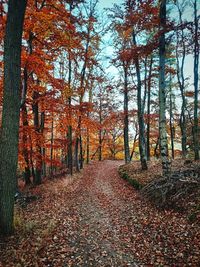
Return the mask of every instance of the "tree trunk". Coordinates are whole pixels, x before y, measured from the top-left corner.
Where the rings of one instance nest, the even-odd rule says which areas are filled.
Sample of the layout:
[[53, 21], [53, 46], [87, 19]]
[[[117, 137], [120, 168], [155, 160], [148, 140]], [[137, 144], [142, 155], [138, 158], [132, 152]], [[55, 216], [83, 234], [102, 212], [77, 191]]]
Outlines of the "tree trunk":
[[44, 147], [42, 147], [42, 159], [43, 157], [42, 166], [42, 174], [45, 178], [47, 174], [46, 160], [45, 162], [46, 152], [46, 148]]
[[[73, 156], [72, 145], [72, 126], [70, 122], [70, 125], [68, 127], [68, 154], [67, 152], [68, 158], [68, 166], [70, 174], [71, 175], [73, 175], [73, 158], [72, 154]], [[71, 109], [71, 103], [69, 108]], [[71, 112], [69, 113], [71, 114]], [[71, 117], [71, 115], [69, 116]]]
[[194, 148], [195, 160], [199, 160], [199, 136], [198, 117], [198, 79], [199, 59], [199, 52], [200, 46], [199, 48], [198, 29], [198, 21], [199, 19], [197, 15], [197, 0], [195, 0], [194, 3], [194, 21], [195, 29], [194, 52], [194, 127], [193, 131], [194, 137], [193, 136], [194, 142]]
[[[86, 158], [87, 160], [86, 159], [87, 164], [89, 163], [90, 159], [90, 134], [89, 127], [87, 127], [87, 145], [86, 152], [87, 154]], [[89, 90], [89, 103], [92, 103], [92, 95], [93, 81], [92, 84]], [[90, 117], [90, 111], [88, 111], [87, 116], [88, 120]]]
[[3, 101], [2, 122], [2, 126], [0, 148], [0, 232], [3, 234], [11, 234], [13, 230], [14, 199], [16, 187], [16, 176], [18, 156], [19, 119], [20, 115], [20, 86], [21, 78], [20, 80], [21, 72], [21, 45], [23, 26], [24, 17], [27, 1], [25, 0], [9, 0], [8, 5], [8, 13], [4, 43], [4, 86]]
[[[186, 156], [187, 151], [186, 150], [187, 139], [186, 130], [186, 120], [185, 115], [186, 105], [185, 88], [185, 84], [184, 69], [186, 52], [185, 41], [183, 29], [181, 29], [181, 42], [183, 49], [182, 55], [181, 64], [179, 64], [178, 47], [178, 34], [177, 37], [177, 46], [176, 50], [177, 70], [177, 76], [179, 87], [181, 93], [182, 103], [181, 107], [180, 124], [181, 132], [182, 150], [182, 157], [185, 158]], [[182, 17], [182, 13], [180, 8], [178, 5], [179, 17], [180, 23], [183, 24]]]
[[99, 133], [99, 153], [98, 158], [100, 162], [102, 159], [102, 91], [100, 87], [100, 102], [99, 106], [100, 104], [99, 111], [99, 122], [100, 126]]
[[[71, 176], [73, 173], [73, 159], [72, 142], [72, 114], [71, 99], [71, 95], [68, 99], [69, 117], [68, 134], [67, 133], [68, 142], [67, 153], [68, 159], [67, 157], [68, 161], [68, 166], [70, 174]], [[69, 84], [69, 88], [70, 86], [71, 81]]]
[[[137, 77], [137, 98], [138, 116], [139, 134], [139, 144], [140, 158], [142, 170], [146, 170], [148, 169], [146, 159], [146, 155], [145, 146], [146, 148], [145, 142], [145, 138], [144, 134], [145, 134], [143, 110], [142, 99], [141, 92], [142, 88], [141, 79], [140, 69], [138, 56], [136, 55], [134, 59]], [[136, 40], [134, 30], [133, 31], [133, 43], [136, 47]]]
[[170, 129], [171, 145], [171, 153], [173, 160], [174, 158], [174, 136], [175, 132], [174, 134], [173, 118], [173, 106], [172, 91], [172, 85], [171, 87], [172, 79], [172, 75], [170, 72], [170, 83], [169, 81], [170, 86], [169, 84], [170, 90], [170, 111], [169, 109], [170, 117]]
[[160, 0], [160, 22], [159, 29], [160, 27], [159, 48], [159, 108], [160, 106], [159, 113], [159, 130], [160, 146], [160, 150], [162, 163], [162, 167], [163, 175], [168, 175], [170, 172], [170, 165], [168, 157], [168, 148], [167, 137], [166, 116], [166, 96], [165, 91], [166, 87], [165, 82], [165, 41], [166, 19], [166, 0]]
[[[71, 176], [73, 173], [73, 158], [72, 141], [72, 114], [71, 97], [71, 85], [72, 71], [72, 67], [71, 50], [71, 44], [70, 47], [68, 51], [69, 55], [69, 61], [68, 66], [69, 70], [68, 71], [68, 83], [70, 96], [68, 98], [69, 117], [68, 134], [67, 133], [68, 143], [67, 151], [68, 161], [68, 168]], [[71, 20], [72, 6], [72, 2], [68, 5], [70, 5], [70, 22], [72, 22]], [[71, 35], [69, 35], [70, 39], [71, 42]]]
[[130, 162], [132, 160], [134, 152], [135, 152], [137, 138], [138, 136], [137, 124], [136, 126], [136, 130], [134, 138], [132, 151], [130, 157]]
[[147, 91], [148, 89], [147, 98], [147, 145], [146, 143], [147, 149], [147, 159], [149, 162], [150, 158], [150, 111], [151, 95], [151, 80], [152, 72], [153, 60], [153, 56], [151, 56], [149, 69], [148, 86]]
[[54, 115], [52, 111], [51, 129], [51, 141], [50, 145], [51, 143], [50, 148], [50, 163], [51, 161], [50, 166], [50, 176], [53, 176], [53, 152], [54, 136]]
[[102, 159], [102, 131], [100, 128], [99, 133], [99, 157], [98, 158], [100, 162]]
[[125, 65], [125, 61], [124, 63], [124, 96], [124, 143], [125, 159], [125, 163], [126, 163], [130, 162], [130, 158], [129, 141], [129, 127], [128, 110], [128, 75], [127, 71], [128, 72], [127, 68], [129, 68]]
[[26, 164], [23, 175], [24, 176], [25, 184], [27, 185], [31, 184], [31, 178], [30, 180], [31, 175], [30, 166], [29, 157], [28, 146], [28, 142], [27, 129], [28, 125], [27, 110], [25, 102], [21, 108], [22, 112], [23, 134], [22, 132], [23, 136], [22, 138], [23, 144], [23, 148], [22, 153]]
[[88, 27], [87, 37], [86, 44], [84, 59], [85, 60], [83, 64], [83, 66], [81, 72], [80, 89], [80, 113], [78, 125], [78, 131], [79, 135], [77, 138], [76, 142], [78, 142], [80, 147], [80, 153], [79, 157], [80, 161], [80, 169], [84, 168], [83, 167], [83, 161], [84, 161], [83, 157], [82, 140], [81, 126], [82, 122], [82, 104], [85, 91], [85, 86], [84, 86], [86, 70], [87, 67], [88, 55], [90, 40], [90, 27]]
[[26, 65], [24, 68], [23, 75], [24, 73], [23, 81], [22, 92], [21, 105], [22, 117], [23, 131], [22, 135], [23, 133], [22, 141], [23, 139], [23, 148], [22, 153], [26, 164], [23, 175], [24, 176], [25, 184], [27, 185], [31, 184], [31, 178], [30, 180], [31, 175], [29, 159], [28, 144], [28, 138], [27, 134], [28, 120], [26, 104], [26, 95], [28, 87], [28, 73]]
[[36, 154], [37, 152], [36, 158], [35, 175], [33, 183], [36, 185], [37, 185], [41, 184], [42, 178], [42, 154], [40, 142], [39, 138], [40, 134], [39, 116], [39, 108], [38, 103], [39, 93], [35, 91], [33, 93], [33, 102], [32, 106], [34, 117], [34, 125], [36, 133]]
[[33, 180], [34, 182], [35, 178], [35, 173], [33, 159], [33, 146], [32, 137], [30, 133], [29, 137], [30, 141], [30, 161], [31, 169]]
[[75, 149], [75, 153], [74, 157], [75, 155], [75, 161], [76, 169], [79, 173], [80, 170], [79, 159], [79, 153], [78, 155], [79, 151], [79, 148], [78, 150], [79, 146], [79, 139], [77, 136], [76, 140]]
[[80, 165], [80, 169], [83, 169], [84, 158], [83, 155], [83, 148], [82, 139], [82, 135], [81, 133], [79, 138], [80, 152], [79, 159]]
[[87, 155], [86, 156], [86, 163], [89, 164], [90, 158], [90, 139], [89, 128], [87, 128], [87, 146], [86, 151]]

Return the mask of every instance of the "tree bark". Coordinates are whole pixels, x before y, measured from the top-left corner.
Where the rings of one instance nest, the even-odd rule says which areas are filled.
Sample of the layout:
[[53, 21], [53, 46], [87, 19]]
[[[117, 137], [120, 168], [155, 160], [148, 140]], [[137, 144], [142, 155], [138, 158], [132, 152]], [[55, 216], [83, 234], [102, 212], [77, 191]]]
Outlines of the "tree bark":
[[23, 148], [22, 153], [26, 164], [23, 175], [24, 176], [25, 184], [27, 185], [31, 184], [31, 178], [30, 180], [31, 175], [29, 159], [28, 144], [28, 137], [27, 133], [28, 121], [27, 111], [26, 104], [26, 96], [28, 84], [28, 75], [27, 68], [25, 65], [23, 73], [24, 74], [23, 81], [22, 92], [21, 105], [22, 117], [23, 131], [22, 135], [23, 144]]
[[99, 109], [99, 122], [100, 126], [99, 133], [99, 151], [98, 158], [100, 162], [102, 159], [102, 91], [100, 87], [100, 101], [99, 106], [100, 104]]
[[[145, 134], [143, 110], [141, 91], [142, 90], [141, 77], [140, 71], [139, 60], [138, 55], [135, 55], [134, 60], [136, 70], [137, 80], [137, 98], [138, 116], [139, 134], [139, 144], [140, 158], [142, 170], [146, 170], [148, 169], [146, 155], [145, 147], [146, 147], [145, 143], [145, 139], [144, 132]], [[136, 47], [136, 40], [134, 30], [133, 31], [133, 43]]]
[[150, 160], [150, 111], [151, 95], [151, 80], [152, 72], [153, 60], [153, 56], [151, 56], [149, 70], [148, 84], [147, 89], [148, 90], [147, 95], [147, 117], [148, 115], [147, 120], [147, 145], [146, 143], [147, 149], [147, 160]]
[[170, 172], [170, 165], [168, 157], [168, 146], [167, 137], [166, 116], [166, 95], [165, 91], [166, 87], [165, 80], [165, 52], [166, 54], [165, 47], [165, 41], [166, 19], [166, 0], [160, 0], [160, 22], [159, 29], [160, 27], [159, 48], [159, 108], [160, 106], [159, 113], [159, 131], [160, 147], [160, 151], [162, 163], [162, 167], [163, 175], [168, 175]]
[[[186, 52], [185, 41], [183, 29], [181, 29], [181, 42], [183, 50], [182, 55], [181, 64], [179, 63], [178, 48], [178, 34], [177, 37], [177, 46], [176, 50], [177, 70], [177, 76], [179, 87], [181, 93], [182, 103], [181, 107], [180, 124], [181, 132], [182, 150], [182, 157], [185, 158], [186, 156], [187, 151], [186, 150], [187, 139], [186, 130], [186, 120], [185, 115], [186, 105], [185, 88], [185, 84], [184, 69]], [[181, 24], [183, 24], [182, 17], [182, 13], [180, 8], [178, 4], [179, 20]]]
[[[88, 126], [87, 129], [87, 140], [86, 155], [86, 160], [87, 164], [89, 164], [90, 158], [90, 131]], [[92, 93], [93, 83], [94, 83], [93, 81], [89, 90], [89, 104], [93, 103], [92, 102]], [[89, 120], [90, 116], [90, 111], [88, 111], [87, 113], [87, 117]]]
[[34, 117], [34, 125], [36, 133], [36, 154], [37, 152], [36, 158], [35, 175], [33, 183], [36, 185], [37, 185], [41, 184], [42, 178], [42, 151], [40, 142], [39, 138], [40, 134], [39, 115], [39, 108], [38, 103], [39, 93], [35, 91], [33, 93], [33, 102], [32, 106]]
[[[77, 138], [76, 142], [79, 143], [80, 149], [80, 153], [79, 157], [80, 161], [80, 169], [84, 168], [83, 167], [83, 161], [84, 161], [83, 157], [82, 140], [82, 133], [81, 129], [82, 121], [82, 105], [83, 99], [85, 92], [85, 85], [84, 87], [86, 71], [87, 68], [88, 56], [89, 47], [91, 39], [90, 35], [91, 33], [90, 21], [87, 30], [87, 35], [85, 51], [84, 56], [84, 61], [83, 66], [81, 71], [80, 88], [80, 113], [78, 125], [78, 131], [79, 135]], [[90, 13], [90, 17], [94, 14]], [[91, 10], [90, 11], [91, 13]]]
[[198, 21], [199, 19], [197, 15], [197, 0], [195, 0], [194, 3], [194, 23], [195, 27], [194, 46], [194, 128], [193, 132], [194, 136], [194, 148], [195, 160], [199, 160], [199, 135], [200, 131], [198, 125], [198, 91], [199, 67], [199, 52], [200, 46], [199, 48], [198, 29]]
[[79, 153], [78, 155], [79, 149], [78, 150], [79, 146], [79, 139], [77, 136], [75, 146], [74, 157], [75, 161], [76, 169], [79, 173], [80, 170], [79, 159]]
[[174, 158], [174, 138], [175, 132], [174, 132], [175, 130], [173, 124], [173, 101], [172, 96], [173, 98], [172, 91], [172, 85], [171, 87], [172, 81], [172, 75], [170, 72], [170, 79], [169, 83], [170, 91], [170, 108], [169, 112], [170, 118], [170, 129], [171, 145], [171, 153], [173, 160]]
[[22, 115], [23, 131], [23, 135], [22, 139], [23, 143], [23, 149], [22, 151], [23, 155], [26, 165], [24, 169], [24, 173], [23, 174], [25, 182], [26, 186], [27, 185], [31, 184], [31, 178], [30, 180], [31, 175], [30, 166], [29, 158], [28, 145], [28, 139], [27, 130], [28, 124], [27, 111], [26, 104], [24, 103], [21, 109], [22, 111]]
[[51, 140], [50, 145], [50, 163], [51, 161], [50, 166], [50, 175], [52, 178], [53, 174], [53, 155], [54, 151], [53, 147], [54, 143], [54, 114], [52, 111], [51, 126], [51, 138], [50, 142]]
[[125, 159], [125, 163], [126, 163], [130, 162], [130, 158], [129, 141], [129, 126], [128, 109], [128, 71], [127, 67], [128, 68], [125, 64], [125, 62], [123, 63], [124, 75], [124, 143]]
[[9, 0], [8, 5], [8, 13], [4, 43], [4, 86], [3, 101], [2, 122], [2, 126], [0, 148], [0, 231], [4, 234], [11, 234], [13, 230], [14, 199], [14, 196], [16, 188], [16, 176], [18, 156], [19, 119], [20, 115], [20, 93], [21, 71], [21, 46], [23, 26], [25, 12], [27, 1], [25, 0]]
[[[68, 68], [69, 68], [68, 73], [68, 83], [70, 96], [68, 98], [69, 119], [68, 132], [67, 136], [68, 140], [67, 155], [68, 161], [68, 165], [67, 163], [69, 170], [71, 176], [73, 173], [73, 158], [72, 141], [72, 113], [71, 96], [71, 85], [72, 71], [72, 67], [71, 50], [71, 46], [68, 51], [69, 55], [69, 59]], [[71, 21], [72, 5], [72, 1], [70, 4], [70, 23]], [[70, 41], [71, 39], [71, 34], [70, 36]]]

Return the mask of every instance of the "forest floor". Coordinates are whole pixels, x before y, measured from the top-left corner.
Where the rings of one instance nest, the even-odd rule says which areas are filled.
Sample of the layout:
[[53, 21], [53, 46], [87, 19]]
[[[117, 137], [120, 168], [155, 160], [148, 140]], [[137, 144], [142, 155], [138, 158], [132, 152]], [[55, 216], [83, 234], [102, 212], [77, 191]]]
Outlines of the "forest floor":
[[30, 267], [45, 266], [51, 267], [90, 266], [96, 267], [155, 266], [170, 266], [179, 267], [190, 266], [195, 267], [200, 266], [200, 228], [198, 224], [190, 222], [186, 216], [171, 210], [159, 210], [152, 204], [143, 198], [142, 194], [120, 178], [117, 171], [122, 162], [118, 161], [105, 161], [90, 163], [83, 171], [72, 178], [68, 176], [57, 179], [48, 180], [38, 187], [29, 189], [29, 193], [39, 196], [36, 200], [22, 206], [18, 202], [16, 206], [15, 223], [16, 231], [14, 235], [4, 239], [0, 238], [0, 266]]

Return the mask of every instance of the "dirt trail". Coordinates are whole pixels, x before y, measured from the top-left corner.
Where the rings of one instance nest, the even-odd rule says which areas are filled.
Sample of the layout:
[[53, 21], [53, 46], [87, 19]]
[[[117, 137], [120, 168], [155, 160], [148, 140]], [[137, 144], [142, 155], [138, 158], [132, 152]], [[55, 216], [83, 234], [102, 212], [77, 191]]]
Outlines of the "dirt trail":
[[198, 266], [199, 258], [199, 244], [197, 238], [192, 231], [193, 226], [189, 224], [178, 214], [167, 212], [160, 212], [156, 210], [142, 199], [138, 192], [120, 178], [117, 171], [119, 166], [123, 162], [113, 161], [105, 161], [98, 163], [94, 163], [87, 167], [83, 172], [83, 177], [71, 201], [72, 203], [66, 218], [74, 217], [73, 224], [67, 222], [66, 236], [68, 247], [72, 253], [66, 254], [63, 266], [72, 266], [115, 267], [136, 266], [140, 267], [145, 266]]
[[[117, 172], [117, 168], [120, 163], [116, 162], [107, 161], [91, 166], [87, 171], [87, 185], [83, 191], [78, 208], [78, 213], [81, 219], [80, 224], [80, 229], [88, 229], [82, 236], [82, 230], [79, 231], [80, 236], [84, 238], [80, 240], [80, 245], [76, 255], [82, 255], [82, 266], [137, 266], [136, 261], [131, 252], [127, 252], [124, 246], [124, 242], [121, 242], [120, 229], [119, 221], [121, 220], [120, 217], [123, 217], [123, 213], [126, 212], [122, 196], [116, 191], [115, 184], [119, 178]], [[116, 213], [117, 211], [117, 218], [116, 219]]]
[[[79, 266], [86, 267], [122, 267], [129, 266], [136, 267], [173, 266], [179, 267], [190, 266], [194, 267], [199, 266], [200, 260], [199, 239], [197, 225], [189, 224], [187, 220], [180, 215], [169, 211], [158, 211], [148, 203], [143, 200], [139, 193], [118, 176], [117, 169], [122, 162], [114, 161], [104, 161], [99, 163], [92, 163], [86, 167], [81, 178], [74, 182], [71, 187], [67, 185], [67, 189], [58, 199], [59, 190], [51, 200], [50, 206], [57, 208], [54, 211], [54, 216], [57, 221], [56, 227], [45, 236], [41, 237], [36, 236], [32, 237], [31, 250], [28, 241], [24, 244], [20, 241], [18, 241], [19, 252], [15, 246], [15, 256], [11, 249], [9, 263], [1, 266], [34, 267], [40, 266], [55, 267], [75, 267]], [[36, 246], [34, 238], [40, 243]], [[50, 211], [48, 216], [53, 216]], [[44, 206], [44, 213], [47, 212]], [[42, 203], [39, 204], [40, 210]], [[29, 251], [25, 250], [29, 247]]]

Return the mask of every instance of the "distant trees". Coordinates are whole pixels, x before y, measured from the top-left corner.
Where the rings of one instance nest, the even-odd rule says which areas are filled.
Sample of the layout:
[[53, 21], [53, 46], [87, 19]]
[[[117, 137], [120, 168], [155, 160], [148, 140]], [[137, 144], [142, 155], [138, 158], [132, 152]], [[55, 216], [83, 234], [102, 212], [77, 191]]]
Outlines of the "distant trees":
[[[183, 158], [187, 157], [189, 152], [190, 154], [192, 148], [194, 155], [194, 159], [199, 159], [199, 146], [198, 142], [199, 138], [199, 118], [198, 97], [199, 95], [197, 87], [198, 87], [199, 57], [199, 42], [197, 36], [199, 33], [199, 25], [198, 23], [199, 19], [196, 12], [197, 8], [198, 2], [194, 0], [195, 1], [176, 1], [176, 5], [178, 10], [179, 19], [176, 23], [176, 30], [177, 40], [176, 44], [177, 72], [177, 79], [181, 94], [182, 102], [181, 112], [180, 117], [180, 122], [182, 145], [182, 154]], [[185, 64], [188, 56], [192, 57], [192, 55], [194, 59], [193, 70], [193, 80], [194, 90], [188, 86], [188, 78], [185, 71], [189, 67]], [[185, 14], [189, 9], [190, 13], [190, 16], [186, 17]], [[191, 128], [190, 132], [187, 128]]]
[[[153, 150], [160, 154], [163, 162], [163, 172], [167, 174], [170, 170], [169, 150], [170, 150], [169, 136], [171, 140], [171, 152], [172, 158], [179, 151], [178, 144], [181, 140], [182, 147], [181, 151], [183, 158], [187, 157], [189, 144], [192, 139], [188, 137], [187, 131], [188, 123], [192, 125], [193, 147], [195, 157], [197, 160], [199, 153], [199, 145], [194, 142], [198, 140], [199, 115], [198, 111], [198, 90], [194, 89], [194, 104], [186, 98], [192, 94], [188, 92], [188, 78], [185, 73], [186, 68], [185, 63], [188, 55], [192, 53], [191, 47], [194, 47], [194, 73], [194, 88], [197, 88], [197, 74], [199, 54], [197, 33], [199, 33], [199, 27], [197, 26], [199, 18], [195, 12], [197, 6], [197, 2], [177, 1], [174, 3], [177, 8], [176, 15], [178, 16], [174, 19], [169, 10], [172, 3], [167, 6], [167, 2], [162, 0], [155, 5], [155, 2], [150, 0], [144, 1], [130, 0], [132, 1], [124, 1], [124, 10], [119, 6], [116, 5], [111, 9], [112, 29], [115, 34], [114, 41], [116, 54], [115, 57], [115, 64], [118, 70], [124, 61], [129, 62], [128, 73], [127, 81], [128, 79], [129, 87], [129, 116], [133, 107], [137, 109], [139, 132], [138, 143], [142, 169], [147, 169], [146, 158], [150, 159]], [[156, 133], [156, 121], [152, 124], [151, 118], [156, 118], [159, 112], [159, 132], [157, 132], [157, 142], [154, 141]], [[131, 104], [134, 100], [130, 89], [132, 84], [137, 93], [137, 105]], [[193, 12], [194, 21], [186, 19], [184, 11], [190, 6], [191, 17]], [[181, 100], [181, 111], [179, 116], [175, 108], [178, 101], [174, 101], [176, 97]], [[177, 83], [180, 90], [180, 97], [175, 89]], [[176, 42], [172, 42], [174, 36], [177, 37]], [[193, 35], [192, 43], [188, 37]], [[179, 119], [180, 131], [178, 128], [178, 115]], [[177, 65], [174, 64], [174, 57], [177, 61]], [[177, 81], [173, 74], [177, 73]], [[179, 140], [175, 137], [179, 132]], [[129, 80], [132, 75], [132, 82]], [[150, 126], [154, 124], [154, 129]], [[127, 127], [130, 127], [130, 122]]]
[[[157, 7], [154, 7], [150, 0], [143, 3], [134, 0], [132, 1], [125, 1], [125, 12], [123, 17], [123, 13], [120, 9], [120, 7], [115, 6], [115, 9], [111, 9], [113, 16], [113, 28], [115, 31], [117, 37], [115, 43], [118, 43], [118, 47], [116, 44], [116, 65], [120, 67], [120, 62], [124, 70], [124, 63], [128, 63], [126, 73], [129, 74], [123, 77], [127, 78], [124, 81], [124, 88], [126, 88], [127, 80], [129, 83], [129, 88], [134, 87], [137, 93], [137, 109], [139, 132], [139, 148], [141, 164], [142, 169], [147, 169], [147, 150], [150, 155], [149, 149], [150, 143], [149, 144], [150, 124], [148, 124], [148, 151], [147, 148], [147, 140], [145, 137], [145, 130], [144, 115], [146, 103], [147, 89], [148, 87], [148, 112], [150, 117], [150, 93], [151, 77], [147, 78], [147, 62], [150, 63], [150, 77], [152, 71], [152, 61], [148, 61], [148, 58], [151, 54], [153, 49], [152, 45], [152, 41], [149, 35], [150, 30], [155, 28], [155, 17], [157, 14]], [[124, 99], [127, 100], [127, 90], [124, 90]], [[125, 130], [130, 125], [126, 126], [127, 121], [124, 121]], [[124, 145], [126, 148], [126, 139], [124, 136]], [[125, 150], [125, 160], [127, 163], [126, 150]], [[137, 43], [140, 38], [145, 40]], [[125, 115], [128, 112], [124, 111]], [[121, 46], [120, 48], [119, 42], [120, 41]], [[133, 102], [129, 100], [130, 103]], [[135, 70], [135, 73], [132, 71]], [[130, 81], [131, 77], [132, 81]], [[130, 89], [129, 90], [130, 95]]]

